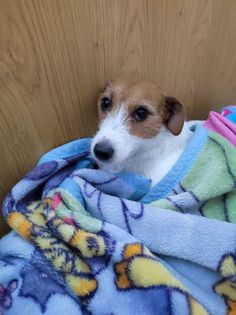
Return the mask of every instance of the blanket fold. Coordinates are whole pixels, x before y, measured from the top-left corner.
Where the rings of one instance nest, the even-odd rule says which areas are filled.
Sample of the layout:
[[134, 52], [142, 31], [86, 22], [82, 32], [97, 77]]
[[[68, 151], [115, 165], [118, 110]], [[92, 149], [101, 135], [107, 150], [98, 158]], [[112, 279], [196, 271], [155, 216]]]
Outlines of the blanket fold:
[[6, 222], [15, 230], [0, 240], [0, 314], [80, 314], [162, 314], [184, 315], [219, 314], [236, 314], [236, 143], [236, 106], [224, 107], [222, 114], [211, 112], [207, 121], [193, 127], [193, 136], [186, 149], [172, 169], [155, 187], [151, 188], [150, 180], [140, 175], [128, 173], [112, 174], [93, 168], [94, 163], [90, 156], [91, 139], [76, 140], [55, 149], [44, 155], [33, 170], [21, 179], [10, 191], [3, 204], [3, 212]]

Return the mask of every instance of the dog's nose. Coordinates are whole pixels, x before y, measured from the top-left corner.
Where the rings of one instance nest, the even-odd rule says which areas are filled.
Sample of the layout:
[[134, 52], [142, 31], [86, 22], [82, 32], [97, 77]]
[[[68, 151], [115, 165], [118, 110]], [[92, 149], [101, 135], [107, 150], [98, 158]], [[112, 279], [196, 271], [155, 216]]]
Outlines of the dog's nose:
[[114, 152], [114, 151], [112, 147], [109, 142], [100, 142], [96, 144], [94, 148], [94, 153], [97, 158], [102, 161], [106, 161], [110, 159], [112, 156]]

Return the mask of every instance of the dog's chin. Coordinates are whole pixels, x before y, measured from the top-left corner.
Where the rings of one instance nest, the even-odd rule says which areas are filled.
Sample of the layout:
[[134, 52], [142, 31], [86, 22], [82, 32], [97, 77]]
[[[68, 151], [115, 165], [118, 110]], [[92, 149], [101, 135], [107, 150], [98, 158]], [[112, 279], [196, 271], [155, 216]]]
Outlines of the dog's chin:
[[98, 161], [96, 161], [97, 165], [98, 165], [98, 169], [109, 172], [110, 173], [119, 173], [123, 171], [125, 169], [122, 166], [123, 163], [118, 163], [114, 161], [115, 162], [105, 162], [105, 163]]

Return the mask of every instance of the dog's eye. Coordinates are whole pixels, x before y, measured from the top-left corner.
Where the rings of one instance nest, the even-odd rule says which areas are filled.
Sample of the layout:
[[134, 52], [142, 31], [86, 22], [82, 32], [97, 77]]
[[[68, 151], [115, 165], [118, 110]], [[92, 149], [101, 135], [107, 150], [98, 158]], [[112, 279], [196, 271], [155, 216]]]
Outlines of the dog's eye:
[[103, 97], [105, 98], [102, 98], [101, 103], [101, 107], [102, 111], [106, 112], [110, 108], [112, 103], [111, 101], [112, 100], [107, 97]]
[[147, 117], [149, 115], [149, 111], [145, 108], [143, 107], [139, 107], [133, 114], [134, 119], [137, 121], [144, 121]]

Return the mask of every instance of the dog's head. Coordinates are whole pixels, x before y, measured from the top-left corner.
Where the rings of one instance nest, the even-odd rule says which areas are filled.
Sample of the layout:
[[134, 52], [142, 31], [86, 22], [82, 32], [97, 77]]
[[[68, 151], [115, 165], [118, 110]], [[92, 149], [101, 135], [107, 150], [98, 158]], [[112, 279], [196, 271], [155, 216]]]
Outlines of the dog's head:
[[93, 140], [91, 148], [91, 152], [98, 164], [100, 168], [113, 172], [118, 172], [126, 168], [127, 163], [132, 163], [132, 159], [134, 159], [144, 151], [150, 149], [155, 144], [163, 129], [167, 130], [174, 135], [178, 135], [182, 129], [184, 121], [184, 112], [182, 104], [175, 98], [165, 96], [156, 82], [133, 78], [128, 77], [115, 80], [108, 83], [105, 89], [98, 99], [99, 130]]

